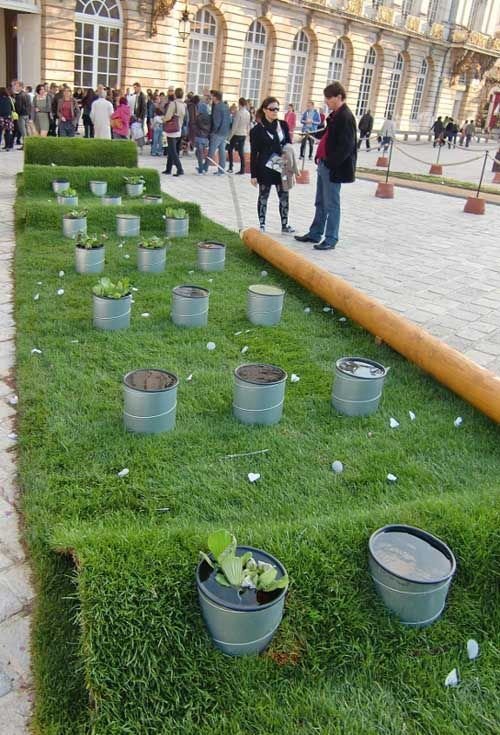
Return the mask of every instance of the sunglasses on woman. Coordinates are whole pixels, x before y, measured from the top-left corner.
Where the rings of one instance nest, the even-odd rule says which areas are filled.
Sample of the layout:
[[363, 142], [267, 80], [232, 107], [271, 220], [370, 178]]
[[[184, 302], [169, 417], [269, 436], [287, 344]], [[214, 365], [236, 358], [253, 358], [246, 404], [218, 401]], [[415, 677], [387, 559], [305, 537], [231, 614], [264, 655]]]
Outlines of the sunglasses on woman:
[[267, 109], [272, 112], [279, 112], [280, 107], [268, 107]]

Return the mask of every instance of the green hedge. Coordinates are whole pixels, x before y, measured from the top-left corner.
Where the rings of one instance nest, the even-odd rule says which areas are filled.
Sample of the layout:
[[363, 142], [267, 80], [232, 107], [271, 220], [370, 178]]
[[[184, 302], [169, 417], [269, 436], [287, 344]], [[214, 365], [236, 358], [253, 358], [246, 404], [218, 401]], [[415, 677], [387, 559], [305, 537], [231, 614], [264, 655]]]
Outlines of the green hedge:
[[[165, 227], [162, 217], [166, 208], [159, 206], [149, 205], [131, 200], [126, 201], [121, 207], [104, 206], [100, 204], [86, 203], [85, 207], [88, 211], [88, 231], [106, 231], [113, 234], [116, 230], [116, 213], [129, 213], [141, 215], [141, 232], [149, 231], [157, 233], [164, 232]], [[27, 227], [45, 230], [56, 230], [61, 232], [63, 214], [76, 208], [52, 203], [40, 203], [31, 201], [22, 214]], [[165, 206], [173, 206], [185, 208], [189, 213], [191, 229], [198, 227], [201, 219], [201, 214], [199, 205], [189, 202], [180, 202], [169, 197], [165, 197]]]
[[80, 166], [107, 166], [136, 167], [138, 159], [137, 146], [131, 141], [70, 138], [65, 139], [52, 137], [41, 138], [37, 137], [27, 137], [24, 142], [24, 160], [25, 164]]
[[89, 189], [89, 182], [93, 180], [107, 181], [109, 191], [120, 192], [125, 196], [125, 184], [123, 180], [123, 176], [136, 176], [140, 174], [144, 178], [146, 186], [146, 193], [157, 195], [161, 194], [159, 172], [155, 169], [141, 168], [139, 173], [136, 168], [99, 167], [81, 166], [77, 168], [70, 166], [62, 166], [50, 167], [34, 165], [24, 165], [24, 193], [28, 195], [37, 194], [53, 194], [51, 182], [56, 179], [66, 179], [70, 181], [71, 187], [76, 189], [81, 196], [87, 195], [92, 196]]

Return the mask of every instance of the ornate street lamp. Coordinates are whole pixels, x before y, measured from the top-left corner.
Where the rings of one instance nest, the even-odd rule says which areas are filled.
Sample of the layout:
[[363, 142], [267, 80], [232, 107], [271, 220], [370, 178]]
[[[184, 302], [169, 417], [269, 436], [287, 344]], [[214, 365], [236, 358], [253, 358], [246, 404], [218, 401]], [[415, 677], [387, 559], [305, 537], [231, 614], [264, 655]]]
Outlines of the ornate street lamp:
[[181, 16], [179, 24], [179, 29], [178, 33], [183, 43], [189, 36], [191, 32], [191, 20], [190, 15], [188, 9], [188, 4], [186, 0], [186, 4]]

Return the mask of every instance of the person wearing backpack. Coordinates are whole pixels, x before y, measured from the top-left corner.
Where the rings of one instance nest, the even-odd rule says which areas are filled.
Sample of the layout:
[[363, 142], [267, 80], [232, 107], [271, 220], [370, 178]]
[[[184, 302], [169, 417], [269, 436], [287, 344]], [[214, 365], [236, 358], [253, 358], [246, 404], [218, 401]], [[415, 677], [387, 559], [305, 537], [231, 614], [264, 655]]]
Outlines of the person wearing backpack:
[[166, 167], [162, 174], [170, 175], [172, 171], [172, 166], [176, 165], [176, 172], [173, 176], [180, 176], [184, 174], [181, 162], [179, 156], [179, 147], [182, 131], [182, 127], [186, 112], [186, 106], [183, 100], [184, 94], [182, 88], [176, 88], [174, 94], [174, 99], [168, 103], [165, 111], [164, 122], [164, 129], [167, 135], [167, 146], [168, 150]]

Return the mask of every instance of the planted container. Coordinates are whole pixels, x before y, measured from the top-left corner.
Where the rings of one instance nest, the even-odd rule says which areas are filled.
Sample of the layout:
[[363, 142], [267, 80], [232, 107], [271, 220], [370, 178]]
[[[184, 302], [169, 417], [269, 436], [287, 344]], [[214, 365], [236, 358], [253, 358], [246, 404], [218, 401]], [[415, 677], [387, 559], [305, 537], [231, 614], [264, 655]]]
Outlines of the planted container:
[[65, 196], [65, 194], [63, 193], [57, 195], [57, 201], [59, 205], [78, 206], [78, 196], [76, 195]]
[[106, 181], [101, 181], [93, 180], [89, 182], [89, 186], [92, 194], [96, 196], [103, 197], [107, 192], [107, 187], [108, 185]]
[[70, 188], [70, 182], [66, 179], [57, 179], [52, 181], [52, 188], [54, 193], [59, 194]]
[[408, 525], [388, 525], [374, 532], [369, 541], [369, 567], [377, 591], [387, 608], [397, 615], [404, 624], [415, 627], [426, 627], [439, 618], [444, 608], [448, 591], [456, 569], [456, 560], [450, 548], [438, 538], [423, 530]]
[[205, 272], [219, 272], [224, 270], [226, 249], [225, 245], [219, 242], [211, 241], [205, 241], [198, 243], [198, 267]]
[[[266, 592], [261, 590], [245, 589], [243, 592], [232, 587], [224, 587], [215, 580], [215, 570], [204, 560], [197, 566], [196, 579], [200, 606], [205, 623], [216, 647], [229, 656], [256, 655], [267, 647], [275, 634], [282, 619], [287, 588]], [[262, 550], [246, 546], [237, 546], [236, 556], [242, 556], [247, 552], [251, 552], [255, 560], [271, 564], [278, 569], [278, 578], [286, 576], [286, 570], [279, 560]]]
[[140, 369], [128, 373], [123, 377], [124, 393], [124, 423], [127, 430], [138, 433], [158, 433], [172, 430], [175, 426], [176, 414], [178, 379], [175, 374], [159, 369]]
[[117, 235], [120, 237], [134, 237], [140, 235], [140, 216], [132, 214], [116, 214]]
[[337, 360], [331, 401], [333, 406], [341, 413], [350, 416], [365, 416], [373, 414], [377, 410], [382, 393], [384, 382], [388, 369], [379, 363], [372, 360], [360, 357], [345, 357]]
[[281, 318], [285, 291], [275, 286], [260, 284], [248, 286], [247, 297], [247, 314], [248, 318], [253, 324], [261, 326], [272, 326], [278, 324]]
[[105, 250], [104, 243], [91, 248], [87, 248], [80, 245], [76, 245], [75, 250], [75, 268], [78, 274], [95, 274], [100, 273], [104, 270], [105, 256]]
[[129, 197], [137, 197], [142, 196], [144, 189], [144, 182], [137, 183], [125, 183], [126, 188], [126, 192]]
[[131, 295], [129, 294], [117, 299], [93, 294], [93, 323], [96, 328], [104, 330], [111, 331], [128, 328], [130, 324], [131, 306]]
[[209, 290], [202, 287], [190, 285], [181, 285], [173, 288], [172, 307], [171, 317], [173, 322], [178, 326], [187, 327], [199, 327], [206, 326], [208, 322], [209, 298]]
[[279, 422], [282, 416], [287, 373], [282, 369], [276, 366], [267, 364], [245, 364], [238, 367], [234, 372], [235, 378], [233, 406], [233, 415], [241, 422], [245, 424], [252, 424], [271, 425]]
[[173, 218], [167, 216], [165, 219], [166, 228], [165, 229], [167, 236], [173, 238], [182, 237], [186, 237], [189, 232], [189, 217], [179, 218]]
[[104, 206], [120, 206], [122, 203], [122, 199], [121, 195], [115, 194], [107, 194], [102, 197], [101, 201]]
[[143, 197], [143, 202], [146, 204], [162, 204], [162, 200], [163, 201], [161, 196], [147, 195]]
[[153, 248], [149, 247], [144, 247], [139, 244], [137, 252], [137, 267], [140, 272], [148, 272], [157, 273], [165, 271], [166, 257], [166, 245]]
[[79, 233], [86, 234], [87, 230], [87, 217], [85, 216], [74, 217], [69, 214], [63, 215], [62, 224], [63, 236], [74, 239]]

